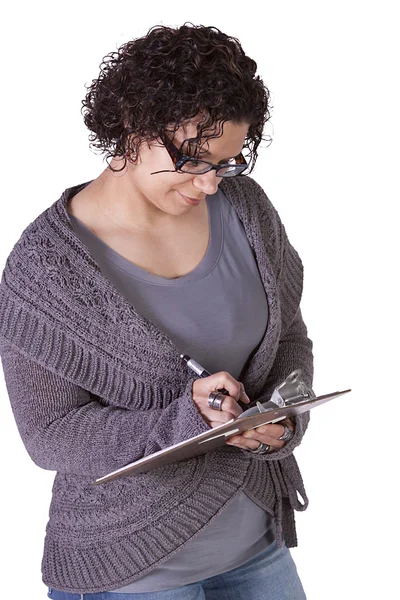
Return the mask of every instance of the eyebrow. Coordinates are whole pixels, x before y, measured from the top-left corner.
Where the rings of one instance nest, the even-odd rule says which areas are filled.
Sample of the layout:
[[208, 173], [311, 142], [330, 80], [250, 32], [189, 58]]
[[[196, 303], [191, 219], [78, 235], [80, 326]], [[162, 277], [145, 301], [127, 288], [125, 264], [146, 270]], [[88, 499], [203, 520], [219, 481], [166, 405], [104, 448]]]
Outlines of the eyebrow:
[[[199, 156], [210, 156], [213, 154], [207, 150], [208, 151], [203, 151], [199, 153]], [[233, 156], [225, 157], [219, 161], [219, 163], [223, 163], [223, 162], [232, 158], [234, 158], [239, 155], [235, 155]], [[239, 153], [240, 155], [240, 152]]]
[[[208, 150], [204, 150], [199, 152], [199, 157], [202, 156], [210, 156], [213, 154]], [[217, 164], [222, 163], [232, 158], [234, 158], [239, 155], [237, 153], [237, 155], [226, 157], [225, 157], [219, 161], [218, 162]], [[187, 140], [184, 140], [181, 145], [181, 147], [183, 146], [186, 141]]]

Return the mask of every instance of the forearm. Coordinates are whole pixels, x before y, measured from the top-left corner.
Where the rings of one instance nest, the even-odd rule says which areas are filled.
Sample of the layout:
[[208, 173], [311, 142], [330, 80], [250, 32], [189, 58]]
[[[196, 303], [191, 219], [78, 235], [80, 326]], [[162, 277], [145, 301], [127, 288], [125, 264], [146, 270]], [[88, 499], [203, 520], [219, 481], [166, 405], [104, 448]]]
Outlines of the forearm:
[[100, 402], [86, 390], [37, 364], [24, 356], [9, 344], [2, 349], [2, 362], [5, 379], [14, 415], [24, 444], [33, 461], [42, 468], [83, 475], [100, 476], [154, 452], [199, 434], [210, 429], [198, 411], [192, 399], [190, 381], [183, 394], [164, 408], [141, 411], [109, 406]]

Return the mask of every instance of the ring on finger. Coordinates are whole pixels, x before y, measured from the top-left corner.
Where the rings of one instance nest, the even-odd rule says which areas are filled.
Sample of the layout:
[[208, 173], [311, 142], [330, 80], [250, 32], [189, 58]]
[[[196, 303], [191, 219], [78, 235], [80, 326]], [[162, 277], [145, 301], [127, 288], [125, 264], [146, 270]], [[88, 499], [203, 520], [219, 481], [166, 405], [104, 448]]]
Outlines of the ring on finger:
[[270, 452], [271, 450], [271, 446], [268, 444], [267, 444], [260, 442], [258, 447], [255, 449], [249, 451], [255, 454], [266, 454]]
[[284, 428], [284, 432], [278, 439], [281, 441], [287, 442], [291, 440], [294, 435], [294, 433], [286, 424], [280, 423], [282, 424]]
[[213, 391], [209, 394], [208, 399], [208, 406], [213, 409], [216, 410], [222, 411], [221, 405], [226, 396], [220, 392], [216, 391]]

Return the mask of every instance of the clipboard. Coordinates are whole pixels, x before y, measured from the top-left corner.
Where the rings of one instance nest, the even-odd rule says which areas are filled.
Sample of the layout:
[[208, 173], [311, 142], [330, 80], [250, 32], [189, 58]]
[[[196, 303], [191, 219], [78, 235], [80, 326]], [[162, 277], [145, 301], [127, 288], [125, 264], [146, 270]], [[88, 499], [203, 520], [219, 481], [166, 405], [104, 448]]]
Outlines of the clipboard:
[[98, 485], [123, 476], [145, 473], [164, 466], [210, 452], [224, 446], [227, 439], [232, 436], [265, 424], [274, 423], [292, 416], [299, 415], [351, 391], [348, 389], [309, 399], [303, 400], [274, 409], [268, 409], [264, 412], [260, 412], [246, 416], [246, 411], [238, 417], [189, 439], [176, 444], [133, 462], [95, 480], [91, 485]]

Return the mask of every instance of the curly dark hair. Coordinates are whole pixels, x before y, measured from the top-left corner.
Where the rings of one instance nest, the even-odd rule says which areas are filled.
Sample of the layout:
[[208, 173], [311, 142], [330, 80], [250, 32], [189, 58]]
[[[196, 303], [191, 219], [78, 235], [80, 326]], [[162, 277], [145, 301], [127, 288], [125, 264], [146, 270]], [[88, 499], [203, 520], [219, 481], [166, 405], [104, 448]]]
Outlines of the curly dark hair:
[[125, 158], [122, 170], [126, 165], [127, 156], [137, 157], [141, 143], [157, 140], [162, 132], [169, 130], [175, 134], [176, 130], [200, 115], [201, 119], [197, 125], [197, 137], [185, 140], [186, 152], [198, 157], [202, 140], [220, 136], [224, 121], [231, 121], [237, 124], [247, 122], [250, 126], [243, 147], [248, 149], [249, 173], [253, 170], [257, 156], [257, 148], [262, 140], [272, 139], [263, 137], [264, 126], [270, 117], [270, 94], [260, 77], [255, 75], [257, 66], [255, 61], [246, 56], [238, 40], [223, 33], [215, 27], [197, 26], [186, 23], [178, 28], [159, 26], [152, 27], [145, 36], [126, 43], [103, 58], [98, 79], [92, 80], [82, 104], [85, 125], [90, 129], [90, 146], [106, 153], [106, 159], [121, 157]]

